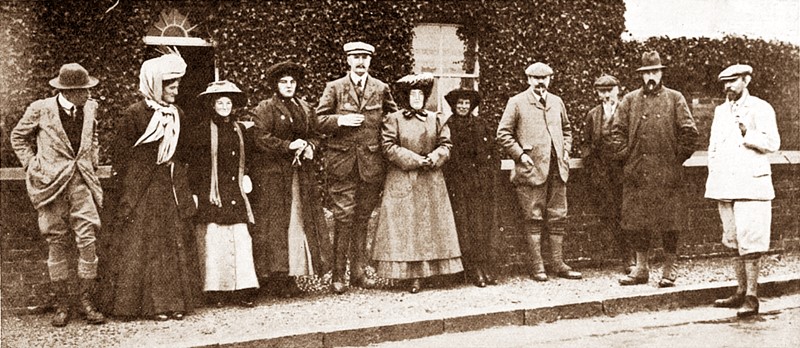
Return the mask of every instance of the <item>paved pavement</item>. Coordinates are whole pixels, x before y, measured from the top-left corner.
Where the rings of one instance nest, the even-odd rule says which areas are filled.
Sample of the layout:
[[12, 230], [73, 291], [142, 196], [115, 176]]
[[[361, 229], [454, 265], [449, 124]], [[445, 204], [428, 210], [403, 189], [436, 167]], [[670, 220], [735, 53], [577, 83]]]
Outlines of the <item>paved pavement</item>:
[[752, 318], [738, 319], [733, 309], [714, 308], [710, 306], [659, 312], [643, 312], [610, 317], [599, 317], [565, 320], [533, 326], [517, 326], [501, 327], [469, 332], [445, 334], [424, 338], [376, 344], [370, 346], [379, 348], [410, 347], [422, 348], [430, 347], [607, 347], [800, 347], [800, 293], [776, 298], [763, 300], [761, 304], [761, 315]]

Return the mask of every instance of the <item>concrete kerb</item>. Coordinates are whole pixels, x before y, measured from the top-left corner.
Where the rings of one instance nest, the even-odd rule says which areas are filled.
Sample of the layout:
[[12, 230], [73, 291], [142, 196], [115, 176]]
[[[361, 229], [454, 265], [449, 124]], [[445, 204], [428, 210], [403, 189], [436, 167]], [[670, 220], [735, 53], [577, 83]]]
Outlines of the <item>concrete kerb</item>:
[[[670, 289], [655, 289], [643, 294], [620, 296], [604, 299], [592, 299], [580, 302], [557, 304], [534, 308], [518, 308], [512, 307], [487, 309], [484, 313], [466, 313], [442, 318], [366, 327], [356, 327], [344, 328], [327, 331], [258, 339], [242, 342], [232, 342], [211, 344], [204, 347], [310, 347], [361, 346], [388, 341], [394, 341], [418, 338], [452, 332], [474, 331], [492, 327], [515, 325], [533, 325], [565, 319], [574, 319], [601, 316], [611, 316], [642, 311], [656, 311], [699, 306], [708, 306], [715, 299], [729, 296], [735, 289], [736, 281], [728, 281], [678, 287]], [[768, 277], [761, 280], [759, 286], [759, 296], [764, 297], [773, 297], [790, 294], [800, 293], [800, 273]]]

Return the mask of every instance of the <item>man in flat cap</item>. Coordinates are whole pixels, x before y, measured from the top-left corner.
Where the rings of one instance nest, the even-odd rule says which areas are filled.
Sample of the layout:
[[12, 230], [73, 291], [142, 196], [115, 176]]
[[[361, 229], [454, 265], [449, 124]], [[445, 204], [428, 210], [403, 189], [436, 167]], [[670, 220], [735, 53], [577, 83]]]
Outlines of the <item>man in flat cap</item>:
[[329, 175], [329, 194], [332, 199], [335, 226], [334, 235], [334, 263], [332, 283], [332, 292], [341, 293], [346, 291], [344, 276], [348, 256], [350, 260], [350, 284], [363, 287], [371, 287], [375, 282], [364, 275], [368, 256], [366, 251], [367, 223], [380, 198], [385, 174], [385, 164], [381, 152], [381, 127], [383, 116], [398, 109], [387, 84], [369, 75], [368, 71], [374, 51], [374, 46], [361, 42], [351, 42], [343, 45], [350, 71], [345, 77], [327, 83], [316, 110], [321, 132], [329, 135], [325, 154], [326, 170]]
[[583, 141], [581, 145], [581, 150], [585, 172], [589, 173], [593, 189], [591, 197], [594, 206], [601, 217], [603, 229], [614, 237], [618, 253], [626, 265], [625, 273], [629, 273], [634, 264], [634, 256], [625, 233], [620, 226], [622, 199], [623, 162], [612, 157], [605, 142], [610, 136], [611, 125], [619, 100], [620, 89], [618, 80], [613, 76], [604, 74], [594, 81], [594, 87], [600, 103], [589, 111], [585, 116], [582, 127]]
[[105, 322], [104, 316], [98, 312], [92, 302], [97, 274], [96, 233], [101, 225], [98, 211], [103, 201], [103, 194], [96, 170], [98, 163], [97, 111], [98, 103], [90, 98], [90, 88], [98, 85], [98, 79], [90, 76], [86, 69], [76, 63], [62, 65], [58, 77], [49, 81], [50, 85], [59, 91], [58, 95], [32, 102], [10, 135], [10, 142], [26, 173], [26, 185], [29, 196], [38, 214], [38, 225], [48, 244], [48, 271], [56, 298], [56, 314], [51, 323], [55, 327], [66, 327], [71, 315], [68, 282], [71, 277], [68, 246], [71, 238], [75, 239], [79, 256], [77, 267], [80, 289], [80, 309], [89, 324], [101, 324]]
[[573, 279], [580, 279], [582, 275], [563, 262], [562, 249], [566, 226], [567, 207], [566, 188], [569, 171], [569, 154], [572, 142], [571, 127], [564, 104], [561, 98], [547, 91], [554, 70], [540, 61], [528, 67], [525, 71], [530, 88], [510, 98], [500, 121], [497, 132], [497, 141], [516, 163], [511, 179], [516, 189], [524, 221], [525, 231], [533, 264], [533, 280], [542, 281], [548, 280], [541, 253], [541, 239], [543, 232], [548, 232], [551, 249], [551, 272], [562, 278]]
[[752, 67], [745, 65], [735, 64], [719, 73], [719, 79], [724, 85], [727, 100], [715, 109], [711, 130], [708, 153], [708, 175], [705, 197], [717, 201], [723, 229], [722, 243], [726, 246], [738, 250], [739, 256], [733, 261], [738, 285], [736, 293], [730, 297], [714, 301], [715, 307], [739, 308], [736, 316], [743, 317], [757, 314], [759, 310], [757, 287], [761, 255], [769, 250], [771, 217], [771, 201], [775, 196], [772, 183], [770, 163], [767, 154], [778, 150], [780, 145], [775, 113], [769, 103], [749, 94], [747, 87], [751, 80]]
[[683, 206], [681, 191], [683, 172], [682, 163], [691, 156], [695, 149], [698, 133], [686, 100], [680, 92], [663, 86], [662, 79], [664, 67], [657, 51], [649, 51], [642, 54], [642, 66], [636, 70], [642, 75], [643, 86], [625, 95], [617, 109], [611, 128], [611, 145], [616, 159], [624, 160], [622, 215], [621, 227], [627, 231], [636, 253], [636, 265], [630, 273], [619, 281], [621, 285], [647, 284], [649, 277], [649, 258], [651, 247], [651, 236], [655, 231], [661, 235], [665, 258], [659, 287], [673, 287], [677, 276], [676, 265], [679, 230], [683, 228], [686, 212]]

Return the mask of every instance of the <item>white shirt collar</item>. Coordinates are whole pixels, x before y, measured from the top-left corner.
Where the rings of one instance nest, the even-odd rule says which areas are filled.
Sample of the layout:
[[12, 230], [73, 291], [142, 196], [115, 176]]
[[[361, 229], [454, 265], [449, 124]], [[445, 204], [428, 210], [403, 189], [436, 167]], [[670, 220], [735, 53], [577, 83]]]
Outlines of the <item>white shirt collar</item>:
[[356, 86], [357, 86], [359, 81], [362, 81], [362, 90], [365, 86], [368, 75], [368, 72], [361, 76], [358, 76], [356, 73], [351, 71], [349, 74], [351, 80], [355, 87]]
[[74, 104], [66, 99], [63, 95], [60, 92], [57, 98], [58, 104], [63, 108], [69, 112], [73, 111]]
[[531, 86], [531, 91], [536, 98], [538, 100], [544, 98], [546, 101], [547, 92], [548, 91], [546, 91], [540, 95], [534, 91], [534, 90]]

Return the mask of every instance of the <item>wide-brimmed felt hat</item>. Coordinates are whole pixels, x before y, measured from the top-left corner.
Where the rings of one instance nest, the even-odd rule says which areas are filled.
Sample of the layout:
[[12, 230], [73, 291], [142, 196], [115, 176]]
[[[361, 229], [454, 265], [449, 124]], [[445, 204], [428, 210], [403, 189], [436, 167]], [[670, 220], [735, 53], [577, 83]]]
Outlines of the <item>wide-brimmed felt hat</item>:
[[480, 103], [482, 98], [479, 92], [471, 89], [464, 88], [460, 88], [451, 91], [446, 94], [444, 98], [449, 105], [451, 109], [455, 109], [459, 99], [466, 99], [470, 101], [470, 112], [476, 108]]
[[206, 90], [198, 95], [198, 97], [205, 98], [212, 100], [218, 97], [225, 96], [230, 97], [235, 107], [240, 107], [245, 106], [247, 100], [244, 92], [234, 83], [226, 80], [210, 82]]
[[279, 79], [285, 76], [291, 76], [296, 80], [298, 88], [302, 85], [305, 77], [305, 68], [301, 65], [288, 61], [284, 61], [273, 65], [266, 70], [266, 77], [269, 88], [277, 88], [277, 84]]
[[643, 53], [641, 58], [642, 66], [635, 71], [639, 71], [637, 72], [643, 71], [663, 69], [667, 67], [661, 64], [662, 62], [659, 53], [656, 51], [649, 51]]
[[75, 63], [69, 63], [63, 65], [60, 69], [58, 77], [50, 80], [49, 83], [52, 87], [63, 90], [70, 89], [81, 89], [95, 87], [99, 82], [99, 80], [89, 75], [88, 71], [79, 64]]

